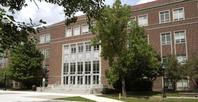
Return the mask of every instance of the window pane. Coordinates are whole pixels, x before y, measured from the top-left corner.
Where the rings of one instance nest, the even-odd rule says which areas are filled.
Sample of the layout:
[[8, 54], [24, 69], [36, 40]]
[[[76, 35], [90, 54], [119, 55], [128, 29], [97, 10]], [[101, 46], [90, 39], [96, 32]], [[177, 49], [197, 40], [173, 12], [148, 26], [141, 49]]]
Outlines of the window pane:
[[169, 33], [162, 33], [161, 36], [161, 41], [162, 45], [171, 44], [171, 34]]
[[147, 15], [142, 15], [144, 16], [139, 16], [138, 19], [138, 24], [141, 26], [147, 26], [148, 24], [148, 19]]
[[77, 76], [77, 84], [82, 85], [83, 83], [83, 76]]
[[71, 45], [71, 53], [76, 53], [76, 44], [72, 44], [74, 45]]
[[86, 50], [87, 51], [91, 51], [91, 44], [92, 43], [88, 42], [86, 44], [85, 42]]
[[81, 44], [78, 44], [78, 52], [83, 52], [83, 43], [79, 43]]
[[64, 63], [64, 67], [63, 72], [64, 75], [68, 74], [69, 68], [69, 63]]
[[76, 68], [76, 64], [74, 63], [70, 63], [70, 74], [75, 74]]
[[169, 11], [163, 11], [161, 12], [160, 13], [160, 23], [165, 23], [170, 21], [170, 15]]
[[83, 62], [78, 62], [78, 67], [77, 74], [82, 74], [83, 72]]
[[69, 51], [69, 45], [64, 45], [64, 54], [69, 54], [70, 49]]
[[186, 41], [185, 38], [185, 31], [177, 31], [179, 32], [175, 32], [175, 39], [176, 43], [184, 43]]
[[40, 35], [40, 39], [39, 37], [40, 41], [41, 45], [43, 43], [45, 43], [45, 35]]
[[75, 82], [75, 76], [70, 76], [70, 84], [73, 84], [74, 86]]
[[80, 35], [80, 26], [76, 27], [74, 29], [74, 35], [77, 36], [75, 35]]
[[99, 75], [93, 75], [93, 84], [99, 84]]
[[99, 61], [93, 61], [93, 72], [94, 74], [98, 74], [99, 72]]
[[72, 29], [70, 28], [66, 28], [66, 37], [68, 37], [72, 36]]
[[184, 18], [184, 9], [182, 8], [177, 9], [173, 10], [173, 20], [177, 21], [185, 19]]
[[80, 28], [82, 29], [82, 33], [88, 33], [89, 31], [89, 26], [88, 25], [84, 25]]
[[85, 76], [85, 84], [91, 84], [91, 76], [89, 75], [87, 76]]
[[51, 36], [50, 38], [50, 34], [46, 34], [46, 39], [45, 43], [46, 43], [50, 42]]
[[90, 74], [91, 72], [91, 62], [89, 61], [87, 62], [85, 62], [85, 74]]

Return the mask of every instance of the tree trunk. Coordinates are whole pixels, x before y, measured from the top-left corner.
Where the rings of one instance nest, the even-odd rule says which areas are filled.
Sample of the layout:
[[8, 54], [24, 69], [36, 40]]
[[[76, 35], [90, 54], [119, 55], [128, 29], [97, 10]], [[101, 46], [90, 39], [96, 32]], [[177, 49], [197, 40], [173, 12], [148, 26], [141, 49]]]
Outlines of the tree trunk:
[[125, 78], [122, 78], [122, 93], [123, 97], [126, 97], [126, 90], [125, 83], [126, 85], [125, 81]]

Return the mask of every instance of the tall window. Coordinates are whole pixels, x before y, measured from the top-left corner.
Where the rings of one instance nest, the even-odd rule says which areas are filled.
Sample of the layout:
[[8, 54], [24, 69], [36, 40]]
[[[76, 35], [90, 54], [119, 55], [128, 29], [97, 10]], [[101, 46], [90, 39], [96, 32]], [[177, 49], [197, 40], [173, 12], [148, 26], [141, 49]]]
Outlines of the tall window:
[[177, 44], [181, 43], [185, 43], [186, 41], [185, 35], [186, 37], [185, 31], [178, 31], [176, 32], [175, 33], [175, 43]]
[[99, 61], [93, 61], [93, 72], [94, 74], [98, 74], [99, 72]]
[[89, 32], [89, 26], [87, 25], [83, 25], [81, 26], [82, 34], [85, 34]]
[[70, 84], [76, 85], [75, 84], [75, 78], [77, 77], [73, 76], [70, 76]]
[[64, 75], [68, 74], [69, 70], [69, 63], [64, 63], [64, 67], [63, 72]]
[[99, 75], [93, 75], [93, 84], [99, 84]]
[[74, 28], [73, 31], [74, 29], [73, 34], [74, 36], [79, 35], [80, 35], [80, 26], [76, 26], [78, 27], [74, 27]]
[[78, 52], [83, 52], [83, 43], [79, 43], [81, 44], [78, 44]]
[[75, 74], [76, 68], [76, 63], [70, 63], [70, 74]]
[[86, 63], [85, 61], [85, 74], [90, 74], [91, 72], [91, 61], [87, 61]]
[[160, 23], [165, 23], [170, 22], [170, 11], [168, 10], [166, 11], [160, 11]]
[[144, 15], [138, 16], [138, 22], [139, 26], [148, 26], [148, 15], [146, 14]]
[[72, 36], [72, 28], [66, 28], [65, 31], [66, 37], [68, 37]]
[[77, 74], [83, 74], [83, 62], [78, 62]]
[[161, 33], [161, 43], [162, 45], [166, 45], [171, 44], [171, 33], [169, 32], [165, 32], [167, 33]]
[[91, 51], [91, 43], [90, 42], [87, 42], [85, 43], [86, 51]]
[[86, 75], [85, 78], [85, 83], [86, 85], [91, 84], [91, 76], [90, 75]]
[[173, 20], [176, 21], [184, 20], [185, 19], [184, 8], [177, 8], [173, 10]]
[[82, 85], [83, 83], [83, 76], [77, 76], [77, 84]]
[[69, 80], [68, 81], [68, 76], [64, 76], [63, 78], [63, 82], [66, 86], [67, 85]]
[[76, 53], [76, 44], [72, 44], [71, 47], [71, 53]]
[[40, 44], [47, 43], [49, 43], [51, 39], [51, 38], [50, 34], [44, 34], [39, 36]]

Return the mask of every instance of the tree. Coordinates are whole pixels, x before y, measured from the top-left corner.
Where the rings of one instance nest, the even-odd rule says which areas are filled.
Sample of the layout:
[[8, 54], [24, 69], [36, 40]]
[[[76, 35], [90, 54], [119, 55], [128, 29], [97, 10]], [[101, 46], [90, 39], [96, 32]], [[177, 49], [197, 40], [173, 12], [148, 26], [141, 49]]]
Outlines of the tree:
[[157, 76], [158, 66], [158, 61], [157, 56], [150, 45], [147, 44], [147, 41], [145, 37], [143, 28], [140, 28], [137, 24], [132, 21], [130, 21], [130, 11], [129, 6], [125, 5], [122, 6], [120, 0], [116, 0], [112, 7], [112, 8], [108, 6], [104, 7], [101, 18], [97, 20], [96, 25], [93, 31], [96, 35], [96, 37], [94, 41], [100, 42], [102, 49], [101, 55], [107, 60], [108, 60], [110, 68], [107, 72], [107, 77], [109, 82], [112, 84], [119, 80], [121, 80], [122, 86], [122, 93], [125, 97], [126, 95], [126, 89], [125, 91], [126, 79], [128, 77], [132, 77], [133, 79], [129, 81], [131, 81], [140, 80], [145, 78], [149, 80], [153, 80]]
[[185, 70], [184, 65], [183, 65], [180, 63], [178, 61], [175, 56], [171, 55], [167, 57], [167, 59], [164, 64], [165, 68], [165, 76], [166, 76], [169, 81], [170, 79], [171, 84], [173, 88], [173, 91], [177, 90], [176, 89], [176, 82], [182, 79], [187, 77], [186, 74]]
[[[27, 0], [0, 0], [0, 53], [3, 53], [5, 50], [16, 47], [16, 46], [22, 42], [23, 42], [27, 41], [27, 37], [28, 37], [30, 33], [36, 33], [36, 29], [33, 28], [38, 25], [33, 24], [31, 18], [29, 23], [26, 23], [22, 21], [21, 22], [17, 22], [15, 21], [13, 16], [8, 14], [5, 12], [5, 8], [7, 8], [13, 13], [15, 13], [15, 11], [19, 11], [23, 8], [22, 7], [28, 6], [26, 3]], [[81, 11], [87, 15], [88, 21], [91, 21], [91, 18], [95, 18], [96, 19], [100, 16], [100, 12], [104, 4], [103, 3], [104, 0], [37, 0], [40, 1], [45, 1], [53, 4], [57, 4], [64, 7], [64, 10], [66, 18], [66, 24], [70, 24], [72, 22], [76, 21], [77, 19], [74, 15], [76, 12]], [[47, 23], [42, 20], [40, 20], [40, 23]], [[35, 0], [29, 0], [36, 4]]]
[[186, 76], [188, 76], [195, 86], [198, 88], [198, 58], [195, 53], [195, 57], [192, 58], [186, 62], [183, 66], [184, 67]]
[[43, 56], [40, 51], [36, 48], [36, 42], [31, 39], [24, 43], [22, 43], [15, 48], [10, 51], [10, 59], [11, 63], [9, 64], [10, 70], [10, 75], [11, 79], [16, 80], [14, 81], [21, 82], [25, 87], [26, 88], [31, 88], [32, 85], [39, 85], [41, 84], [42, 76], [42, 66]]

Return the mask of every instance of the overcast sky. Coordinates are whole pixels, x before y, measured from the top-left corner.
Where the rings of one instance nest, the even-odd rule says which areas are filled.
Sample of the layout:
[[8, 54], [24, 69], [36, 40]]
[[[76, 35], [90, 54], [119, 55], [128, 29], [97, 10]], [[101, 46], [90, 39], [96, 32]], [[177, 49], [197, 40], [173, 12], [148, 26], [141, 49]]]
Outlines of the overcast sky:
[[[47, 21], [48, 24], [51, 24], [59, 22], [64, 20], [65, 19], [63, 11], [63, 8], [57, 5], [52, 4], [44, 2], [40, 2], [37, 0], [36, 1], [38, 5], [38, 8], [35, 3], [31, 2], [28, 0], [27, 4], [31, 6], [24, 7], [21, 11], [17, 12], [14, 14], [16, 21], [22, 21], [29, 22], [30, 17], [33, 21], [33, 22], [37, 23], [40, 19], [44, 19], [42, 20]], [[134, 5], [138, 4], [147, 3], [145, 2], [156, 1], [154, 0], [121, 0], [122, 4]], [[106, 0], [105, 3], [105, 4], [112, 5], [114, 1], [115, 0]], [[78, 13], [77, 15], [82, 15], [82, 13]]]

